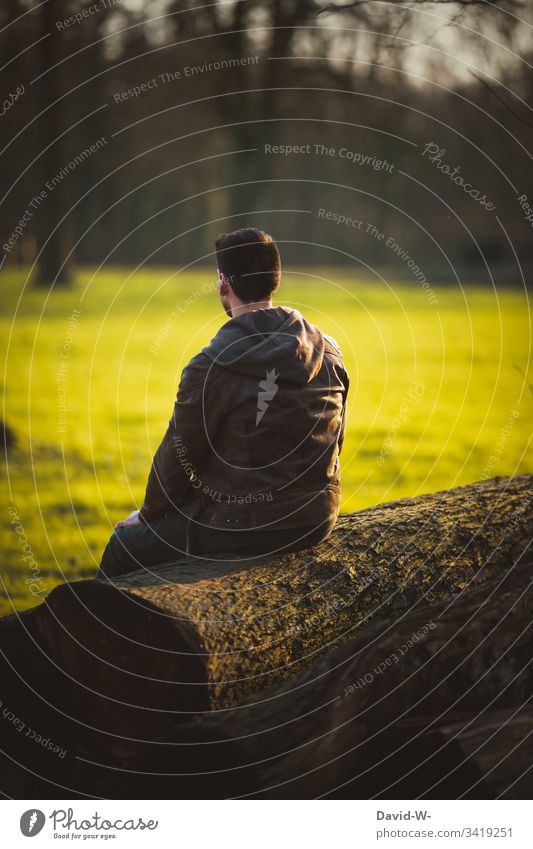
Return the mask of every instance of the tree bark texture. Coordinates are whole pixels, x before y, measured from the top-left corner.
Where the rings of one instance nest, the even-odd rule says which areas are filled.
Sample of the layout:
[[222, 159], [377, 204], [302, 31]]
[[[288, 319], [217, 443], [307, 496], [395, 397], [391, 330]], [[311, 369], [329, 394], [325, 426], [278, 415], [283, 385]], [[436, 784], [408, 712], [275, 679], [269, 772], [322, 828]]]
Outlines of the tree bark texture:
[[1, 708], [0, 747], [3, 752], [0, 775], [15, 797], [93, 796], [155, 798], [240, 796], [308, 798], [325, 794], [334, 796], [445, 797], [519, 793], [532, 782], [527, 765], [527, 734], [531, 732], [531, 543], [533, 527], [533, 476], [496, 479], [445, 492], [402, 500], [341, 517], [330, 539], [315, 549], [278, 558], [245, 561], [179, 561], [159, 568], [157, 575], [139, 572], [108, 583], [82, 581], [57, 587], [39, 608], [0, 620]]
[[511, 565], [531, 535], [531, 479], [525, 477], [498, 480], [382, 505], [341, 517], [330, 539], [315, 549], [272, 559], [250, 561], [245, 565], [214, 562], [201, 565], [196, 561], [172, 564], [160, 570], [157, 577], [140, 571], [115, 582], [117, 588], [147, 602], [172, 619], [184, 636], [193, 635], [192, 650], [200, 644], [214, 708], [230, 707], [279, 680], [290, 678], [320, 655], [337, 647], [373, 618], [408, 610], [412, 605], [444, 599], [494, 575]]

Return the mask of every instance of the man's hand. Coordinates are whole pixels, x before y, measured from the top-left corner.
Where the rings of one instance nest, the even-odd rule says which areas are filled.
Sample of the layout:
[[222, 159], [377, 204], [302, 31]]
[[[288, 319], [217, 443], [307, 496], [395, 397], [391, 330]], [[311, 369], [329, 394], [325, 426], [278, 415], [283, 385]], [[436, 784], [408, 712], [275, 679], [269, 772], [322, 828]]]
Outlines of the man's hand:
[[127, 518], [118, 522], [115, 526], [115, 530], [122, 527], [127, 527], [141, 524], [141, 520], [138, 518], [139, 510], [134, 510]]

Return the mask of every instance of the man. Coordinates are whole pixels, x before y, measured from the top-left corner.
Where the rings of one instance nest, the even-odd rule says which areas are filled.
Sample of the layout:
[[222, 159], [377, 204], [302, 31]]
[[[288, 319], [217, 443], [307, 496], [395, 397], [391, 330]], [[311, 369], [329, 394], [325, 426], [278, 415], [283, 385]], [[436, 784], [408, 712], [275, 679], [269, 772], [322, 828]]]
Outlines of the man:
[[218, 271], [218, 290], [222, 305], [230, 320], [223, 325], [209, 345], [191, 360], [183, 372], [169, 427], [154, 457], [142, 507], [117, 524], [104, 553], [97, 578], [103, 579], [144, 567], [148, 569], [183, 556], [217, 556], [234, 559], [311, 547], [328, 536], [338, 516], [340, 500], [339, 456], [344, 437], [348, 380], [338, 345], [290, 307], [273, 307], [271, 298], [280, 285], [281, 267], [278, 249], [272, 238], [256, 228], [246, 228], [219, 236], [215, 243]]

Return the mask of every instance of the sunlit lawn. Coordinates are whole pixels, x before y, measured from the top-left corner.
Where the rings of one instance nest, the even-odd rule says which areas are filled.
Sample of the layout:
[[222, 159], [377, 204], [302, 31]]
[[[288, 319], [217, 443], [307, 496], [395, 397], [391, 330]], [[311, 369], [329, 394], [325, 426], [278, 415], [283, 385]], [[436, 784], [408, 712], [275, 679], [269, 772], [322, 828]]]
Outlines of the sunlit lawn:
[[[3, 554], [1, 613], [32, 606], [59, 581], [93, 576], [114, 523], [141, 502], [152, 456], [170, 417], [181, 368], [212, 337], [225, 319], [212, 286], [212, 270], [177, 275], [161, 269], [130, 275], [128, 268], [99, 272], [79, 271], [74, 289], [49, 294], [26, 286], [24, 273], [2, 272], [2, 337], [7, 354], [4, 384], [5, 418], [17, 435], [17, 446], [7, 454], [1, 529]], [[294, 306], [336, 338], [343, 350], [351, 379], [348, 427], [342, 466], [345, 511], [466, 483], [488, 476], [532, 471], [530, 441], [533, 401], [528, 368], [531, 333], [527, 297], [517, 289], [499, 290], [432, 286], [439, 303], [431, 305], [422, 287], [357, 280], [347, 270], [285, 271], [283, 293], [276, 302]], [[21, 559], [29, 546], [38, 570]], [[81, 310], [78, 327], [68, 320], [74, 310]], [[9, 523], [17, 510], [19, 532]], [[62, 399], [68, 408], [62, 419], [59, 408]]]

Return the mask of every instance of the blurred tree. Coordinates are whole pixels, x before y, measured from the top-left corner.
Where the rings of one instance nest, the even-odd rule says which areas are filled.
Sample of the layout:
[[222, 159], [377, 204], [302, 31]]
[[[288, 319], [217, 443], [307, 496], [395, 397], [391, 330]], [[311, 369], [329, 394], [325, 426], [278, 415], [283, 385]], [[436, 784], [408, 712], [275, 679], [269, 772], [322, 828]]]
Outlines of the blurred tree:
[[[66, 0], [49, 0], [40, 7], [41, 37], [39, 48], [42, 76], [38, 82], [40, 119], [38, 124], [41, 150], [40, 159], [41, 187], [45, 186], [68, 163], [68, 124], [65, 97], [67, 93], [66, 84], [68, 79], [63, 64], [66, 43], [56, 23], [68, 19], [68, 9]], [[36, 217], [38, 260], [36, 283], [42, 286], [70, 284], [72, 277], [72, 233], [70, 181], [63, 178], [55, 187], [49, 205], [54, 209], [41, 210]]]
[[[515, 3], [435, 0], [330, 3], [317, 0], [237, 0], [205, 4], [190, 0], [162, 0], [151, 5], [107, 0], [76, 23], [61, 28], [57, 23], [88, 8], [81, 0], [8, 0], [0, 6], [0, 41], [4, 98], [24, 83], [25, 93], [2, 117], [2, 242], [9, 238], [32, 197], [93, 141], [105, 135], [105, 147], [59, 180], [4, 260], [26, 262], [37, 241], [39, 285], [67, 284], [71, 278], [73, 244], [80, 263], [188, 262], [205, 256], [213, 233], [252, 219], [260, 225], [276, 227], [280, 216], [263, 210], [355, 205], [360, 214], [405, 242], [414, 237], [408, 218], [394, 213], [395, 205], [420, 218], [421, 194], [416, 185], [350, 165], [340, 158], [266, 156], [264, 144], [325, 143], [333, 147], [351, 146], [426, 180], [430, 170], [419, 149], [436, 133], [450, 160], [496, 195], [498, 208], [512, 238], [527, 252], [531, 234], [501, 173], [508, 169], [515, 184], [531, 198], [533, 174], [515, 153], [530, 146], [532, 80], [525, 42], [517, 35], [518, 17], [506, 13]], [[324, 228], [315, 215], [290, 217], [291, 262], [308, 262], [308, 243], [324, 239]], [[509, 251], [493, 217], [479, 220], [480, 210], [442, 180], [443, 199], [455, 204], [470, 225], [482, 225], [484, 241]], [[434, 204], [431, 226], [450, 241], [445, 249], [475, 265], [476, 251], [464, 244], [467, 235], [452, 225], [445, 204]], [[355, 249], [365, 261], [380, 263], [383, 251], [375, 241], [358, 239]], [[335, 249], [354, 254], [354, 234], [337, 227], [330, 234]], [[435, 253], [428, 240], [417, 244], [417, 258], [436, 264]]]

